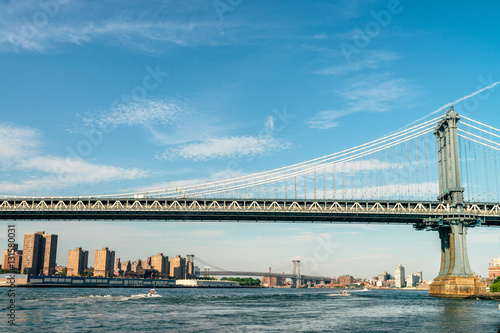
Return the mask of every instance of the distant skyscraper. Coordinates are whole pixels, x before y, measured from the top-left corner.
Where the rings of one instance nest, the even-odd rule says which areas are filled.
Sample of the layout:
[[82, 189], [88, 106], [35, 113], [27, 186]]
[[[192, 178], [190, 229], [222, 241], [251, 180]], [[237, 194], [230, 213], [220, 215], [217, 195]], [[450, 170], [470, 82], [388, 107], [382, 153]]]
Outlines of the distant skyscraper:
[[88, 267], [88, 251], [83, 250], [79, 247], [74, 250], [68, 250], [68, 255], [67, 276], [81, 276]]
[[396, 288], [400, 288], [405, 287], [405, 271], [404, 267], [400, 264], [396, 267], [395, 272], [395, 286]]
[[151, 268], [158, 271], [161, 274], [169, 274], [169, 263], [168, 256], [164, 256], [163, 253], [158, 253], [158, 255], [152, 256], [151, 259]]
[[23, 274], [29, 274], [33, 275], [37, 274], [52, 275], [55, 273], [57, 247], [58, 235], [47, 234], [43, 231], [25, 234], [24, 240], [22, 269], [21, 270]]
[[8, 249], [3, 250], [2, 268], [4, 269], [8, 269], [21, 270], [22, 264], [22, 258], [23, 252], [22, 250], [18, 250], [18, 244], [16, 244], [12, 243], [12, 247], [11, 245]]
[[500, 258], [496, 259], [493, 259], [493, 262], [489, 264], [488, 270], [489, 278], [491, 279], [495, 279], [500, 276]]
[[416, 274], [418, 275], [419, 279], [419, 284], [422, 284], [423, 282], [423, 275], [422, 271], [418, 270]]
[[190, 279], [195, 277], [194, 266], [194, 255], [187, 255], [186, 268], [186, 278]]
[[185, 271], [186, 265], [186, 259], [181, 257], [182, 256], [178, 255], [175, 257], [171, 258], [170, 263], [170, 272], [169, 276], [179, 279], [185, 279], [186, 277], [186, 269]]
[[114, 269], [115, 251], [110, 251], [108, 247], [106, 247], [101, 250], [96, 250], [95, 253], [94, 276], [99, 277], [113, 277]]
[[121, 265], [120, 258], [116, 258], [114, 266], [114, 270], [117, 271], [121, 270]]

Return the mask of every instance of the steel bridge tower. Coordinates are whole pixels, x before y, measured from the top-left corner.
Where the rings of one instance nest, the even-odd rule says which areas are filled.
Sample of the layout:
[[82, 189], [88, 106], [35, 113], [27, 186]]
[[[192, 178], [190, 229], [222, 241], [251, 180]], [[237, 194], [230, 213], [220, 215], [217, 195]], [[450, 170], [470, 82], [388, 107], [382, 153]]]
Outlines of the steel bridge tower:
[[292, 279], [292, 288], [301, 288], [302, 283], [301, 279], [302, 280], [300, 269], [300, 260], [293, 260], [292, 263], [292, 274], [296, 276], [294, 277], [296, 278]]
[[430, 286], [430, 295], [441, 297], [465, 297], [479, 294], [485, 287], [473, 273], [470, 267], [467, 249], [466, 236], [468, 227], [473, 227], [482, 223], [479, 219], [464, 212], [463, 194], [464, 190], [461, 182], [460, 159], [457, 130], [457, 125], [460, 119], [459, 115], [454, 110], [452, 105], [438, 125], [434, 133], [437, 139], [439, 183], [439, 195], [438, 200], [451, 207], [449, 213], [439, 218], [425, 219], [422, 225], [415, 226], [417, 229], [434, 230], [438, 231], [441, 243], [441, 264], [439, 273]]

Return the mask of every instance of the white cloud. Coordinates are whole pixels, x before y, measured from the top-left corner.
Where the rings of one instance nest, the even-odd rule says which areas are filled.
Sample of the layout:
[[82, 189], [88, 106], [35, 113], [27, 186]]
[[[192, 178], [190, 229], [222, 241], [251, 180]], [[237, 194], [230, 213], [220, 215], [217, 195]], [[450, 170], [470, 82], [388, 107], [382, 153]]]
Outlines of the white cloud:
[[147, 173], [139, 169], [127, 169], [118, 167], [94, 164], [79, 159], [50, 156], [39, 156], [22, 161], [19, 166], [24, 169], [34, 170], [57, 175], [63, 180], [65, 184], [69, 182], [75, 183], [86, 182], [93, 183], [107, 180], [128, 179], [134, 179], [144, 177]]
[[388, 64], [391, 61], [399, 59], [399, 55], [395, 53], [386, 51], [370, 51], [372, 52], [367, 52], [365, 56], [359, 60], [347, 62], [344, 60], [342, 60], [343, 64], [323, 68], [316, 71], [313, 73], [324, 75], [342, 75], [366, 69], [376, 69]]
[[78, 184], [84, 184], [135, 179], [147, 176], [147, 171], [135, 168], [130, 169], [113, 166], [95, 164], [79, 159], [58, 157], [58, 156], [43, 155], [41, 149], [42, 144], [40, 136], [37, 131], [29, 128], [18, 127], [11, 125], [0, 124], [0, 160], [4, 167], [7, 163], [10, 172], [18, 174], [22, 180], [18, 182], [11, 179], [0, 181], [0, 189], [5, 195], [30, 191], [37, 189], [47, 190], [64, 188]]
[[262, 155], [270, 152], [288, 148], [290, 144], [284, 140], [278, 139], [268, 135], [263, 136], [240, 136], [213, 138], [209, 138], [196, 143], [191, 143], [165, 151], [160, 157], [166, 159], [174, 159], [178, 158], [196, 160], [204, 160], [218, 158], [236, 158], [248, 156]]
[[39, 144], [39, 134], [34, 130], [29, 128], [17, 127], [12, 125], [0, 123], [0, 160], [5, 161], [16, 159], [31, 153]]
[[139, 101], [132, 101], [128, 103], [120, 103], [113, 106], [110, 110], [102, 112], [96, 112], [86, 115], [83, 119], [84, 125], [92, 127], [97, 126], [101, 128], [108, 128], [122, 125], [129, 126], [148, 126], [161, 124], [162, 125], [176, 122], [180, 115], [184, 110], [186, 106], [181, 103], [176, 101], [158, 100], [141, 100]]

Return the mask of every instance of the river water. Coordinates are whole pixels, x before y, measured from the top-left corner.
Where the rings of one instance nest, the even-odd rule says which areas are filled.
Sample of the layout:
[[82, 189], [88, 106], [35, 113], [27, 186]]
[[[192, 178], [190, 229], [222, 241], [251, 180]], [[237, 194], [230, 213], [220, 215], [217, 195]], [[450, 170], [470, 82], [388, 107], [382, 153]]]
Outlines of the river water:
[[337, 296], [338, 290], [322, 289], [156, 289], [160, 297], [146, 297], [148, 289], [26, 288], [17, 288], [16, 293], [16, 327], [7, 324], [7, 287], [2, 289], [0, 332], [130, 332], [134, 331], [153, 332], [284, 332], [496, 332], [500, 329], [500, 313], [497, 301], [481, 300], [459, 300], [432, 298], [424, 291], [400, 291], [384, 290], [351, 292], [351, 296]]

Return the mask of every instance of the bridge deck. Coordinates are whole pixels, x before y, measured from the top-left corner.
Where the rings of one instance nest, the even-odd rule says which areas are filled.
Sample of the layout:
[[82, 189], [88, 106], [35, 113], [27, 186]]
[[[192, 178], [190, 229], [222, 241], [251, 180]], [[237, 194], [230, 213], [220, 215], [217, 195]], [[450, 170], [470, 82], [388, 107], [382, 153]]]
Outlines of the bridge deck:
[[304, 222], [414, 224], [421, 223], [423, 219], [456, 216], [471, 219], [480, 219], [483, 226], [500, 226], [500, 204], [490, 203], [467, 203], [461, 213], [457, 215], [449, 205], [434, 201], [430, 202], [408, 201], [355, 201], [299, 200], [281, 199], [273, 200], [251, 199], [210, 199], [114, 198], [77, 198], [73, 197], [63, 198], [16, 198], [0, 198], [0, 219], [5, 220], [131, 220], [172, 221], [246, 221], [269, 222]]

